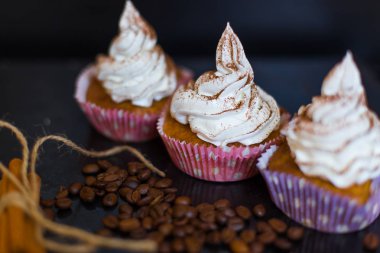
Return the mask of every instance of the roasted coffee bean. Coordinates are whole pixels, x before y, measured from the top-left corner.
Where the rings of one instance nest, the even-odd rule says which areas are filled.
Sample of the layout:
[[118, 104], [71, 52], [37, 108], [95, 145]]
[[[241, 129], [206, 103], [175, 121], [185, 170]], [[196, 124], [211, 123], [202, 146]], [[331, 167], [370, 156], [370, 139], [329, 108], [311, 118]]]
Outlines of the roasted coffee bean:
[[188, 206], [187, 209], [186, 217], [191, 218], [193, 218], [197, 216], [197, 212], [196, 208], [192, 206]]
[[139, 182], [135, 180], [128, 178], [127, 178], [125, 182], [124, 181], [123, 186], [125, 186], [129, 188], [134, 190], [139, 186]]
[[250, 252], [253, 253], [263, 253], [265, 248], [264, 244], [261, 243], [257, 241], [253, 242], [250, 246]]
[[167, 223], [163, 223], [165, 224], [161, 224], [158, 228], [158, 232], [159, 231], [165, 236], [166, 236], [170, 235], [174, 227], [173, 224]]
[[268, 224], [271, 226], [274, 231], [278, 233], [282, 233], [286, 232], [287, 228], [287, 224], [283, 221], [277, 218], [272, 218], [268, 220]]
[[180, 218], [176, 219], [175, 219], [173, 223], [174, 225], [178, 226], [182, 226], [186, 225], [189, 221], [189, 218], [185, 217]]
[[218, 245], [220, 244], [222, 240], [221, 233], [218, 231], [213, 231], [207, 235], [206, 238], [206, 242], [209, 244], [214, 245]]
[[255, 216], [260, 218], [264, 217], [266, 213], [266, 209], [264, 205], [262, 204], [258, 204], [254, 206], [253, 211], [253, 212]]
[[171, 246], [171, 248], [173, 252], [184, 252], [185, 250], [185, 246], [184, 241], [180, 238], [176, 238], [172, 241]]
[[69, 194], [68, 190], [63, 186], [60, 186], [60, 187], [57, 193], [56, 194], [55, 198], [57, 199], [62, 198], [67, 198]]
[[230, 249], [233, 253], [247, 253], [249, 252], [249, 248], [247, 244], [243, 240], [239, 239], [235, 239], [231, 241], [229, 245]]
[[138, 228], [130, 232], [130, 234], [129, 234], [132, 239], [142, 239], [146, 237], [147, 235], [147, 233], [145, 229], [141, 227]]
[[142, 223], [142, 227], [147, 230], [151, 230], [153, 227], [153, 218], [151, 217], [147, 216], [143, 218]]
[[92, 176], [86, 176], [85, 179], [85, 185], [90, 186], [94, 186], [97, 181], [96, 177]]
[[270, 244], [274, 242], [277, 237], [275, 233], [271, 230], [267, 230], [269, 231], [266, 231], [258, 235], [258, 241], [264, 244]]
[[93, 163], [85, 165], [82, 169], [82, 173], [85, 174], [95, 174], [99, 172], [100, 170], [100, 168], [98, 164]]
[[216, 215], [216, 222], [220, 225], [224, 225], [226, 224], [228, 219], [222, 212], [218, 212]]
[[173, 229], [173, 230], [172, 234], [176, 237], [181, 238], [186, 236], [187, 234], [185, 226], [175, 226]]
[[186, 251], [190, 253], [197, 253], [201, 251], [203, 244], [197, 237], [193, 236], [189, 236], [184, 239], [185, 241]]
[[104, 228], [99, 230], [96, 232], [97, 235], [105, 237], [112, 237], [113, 234], [111, 230]]
[[164, 236], [161, 233], [157, 231], [154, 231], [152, 232], [147, 235], [147, 239], [149, 239], [155, 241], [157, 243], [159, 243], [163, 241], [164, 240]]
[[174, 193], [168, 193], [170, 194], [166, 194], [164, 197], [164, 201], [167, 202], [173, 202], [175, 200], [176, 196]]
[[304, 234], [304, 229], [301, 227], [290, 227], [287, 231], [287, 236], [290, 240], [297, 241], [303, 238]]
[[214, 204], [215, 208], [218, 209], [224, 209], [230, 207], [231, 204], [229, 200], [225, 199], [220, 199], [214, 202]]
[[154, 186], [158, 179], [156, 177], [152, 177], [148, 179], [147, 183], [150, 187], [154, 187]]
[[249, 243], [253, 242], [256, 236], [256, 232], [254, 230], [250, 229], [247, 229], [243, 230], [240, 234], [240, 238], [247, 243]]
[[43, 208], [43, 213], [46, 218], [50, 220], [54, 220], [55, 216], [55, 213], [53, 209], [51, 208]]
[[94, 187], [96, 187], [98, 189], [104, 189], [107, 184], [107, 183], [103, 181], [99, 181], [98, 178], [94, 185]]
[[54, 206], [55, 204], [55, 200], [53, 199], [41, 199], [40, 201], [40, 205], [45, 208], [50, 208]]
[[69, 187], [69, 193], [73, 196], [74, 196], [78, 195], [83, 185], [79, 182], [74, 182], [76, 183], [72, 183]]
[[117, 192], [118, 191], [121, 184], [121, 181], [120, 180], [116, 180], [116, 181], [109, 183], [105, 186], [105, 191], [107, 191], [109, 193], [113, 192]]
[[216, 224], [214, 223], [201, 222], [198, 227], [200, 229], [203, 231], [210, 231], [217, 230], [217, 228], [218, 228]]
[[187, 206], [183, 205], [175, 205], [173, 208], [173, 216], [176, 218], [181, 218], [185, 216], [186, 216], [188, 210]]
[[252, 214], [251, 212], [247, 207], [240, 205], [235, 208], [235, 210], [238, 216], [245, 220], [247, 220], [251, 218]]
[[209, 223], [213, 223], [215, 222], [216, 214], [214, 210], [205, 210], [207, 211], [200, 212], [199, 217], [203, 222]]
[[241, 218], [237, 217], [233, 217], [229, 219], [227, 223], [227, 227], [232, 229], [236, 231], [239, 231], [243, 229], [244, 227], [244, 222]]
[[366, 250], [373, 251], [377, 250], [377, 249], [379, 246], [379, 236], [377, 234], [373, 233], [368, 233], [364, 236], [363, 241], [363, 246]]
[[95, 195], [99, 197], [103, 197], [106, 193], [106, 191], [102, 189], [94, 189], [95, 193]]
[[153, 197], [148, 195], [149, 196], [146, 196], [140, 199], [137, 203], [138, 206], [143, 206], [148, 205], [153, 201]]
[[151, 175], [151, 170], [147, 169], [142, 169], [144, 170], [139, 171], [137, 175], [137, 178], [142, 182], [143, 182], [149, 179]]
[[127, 170], [129, 175], [133, 175], [132, 176], [137, 174], [140, 170], [145, 168], [145, 165], [143, 163], [137, 162], [130, 162], [129, 161]]
[[95, 192], [93, 188], [86, 186], [82, 187], [82, 188], [80, 192], [80, 199], [85, 202], [93, 202], [95, 198]]
[[278, 238], [273, 242], [274, 246], [283, 251], [287, 251], [291, 250], [292, 246], [292, 243], [288, 240], [284, 238]]
[[113, 166], [112, 163], [107, 160], [98, 160], [97, 163], [101, 169], [105, 170], [108, 169], [108, 168]]
[[154, 205], [149, 208], [149, 214], [152, 218], [157, 219], [165, 214], [164, 213], [164, 212], [159, 205]]
[[133, 190], [127, 187], [123, 187], [118, 190], [118, 191], [121, 197], [125, 199], [126, 199], [126, 196], [129, 191], [131, 193]]
[[191, 204], [191, 200], [190, 197], [186, 196], [179, 196], [176, 198], [174, 203], [177, 205], [189, 205]]
[[149, 189], [150, 188], [148, 184], [143, 184], [139, 185], [136, 189], [141, 195], [144, 195], [148, 193]]
[[119, 224], [119, 221], [117, 217], [113, 215], [108, 215], [102, 219], [102, 222], [105, 227], [110, 229], [114, 229], [118, 228]]
[[139, 191], [135, 190], [134, 192], [133, 190], [131, 197], [132, 203], [138, 203], [136, 202], [140, 201], [141, 197], [141, 193], [140, 195]]
[[223, 210], [223, 213], [225, 216], [231, 218], [229, 217], [234, 217], [236, 216], [236, 212], [231, 208], [227, 208]]
[[163, 191], [165, 193], [175, 193], [179, 190], [177, 188], [171, 187], [169, 188], [164, 188]]
[[[106, 174], [104, 177], [103, 181], [109, 183], [115, 181], [119, 179], [119, 176], [116, 174]], [[112, 166], [111, 168], [113, 168]]]
[[55, 205], [58, 209], [63, 210], [67, 210], [71, 208], [72, 204], [72, 200], [68, 198], [60, 198], [56, 200]]
[[127, 213], [131, 214], [133, 213], [133, 209], [130, 205], [126, 203], [121, 203], [123, 204], [119, 205], [118, 209], [119, 213]]
[[119, 228], [121, 232], [129, 232], [134, 230], [140, 227], [141, 225], [139, 219], [135, 218], [131, 218], [129, 219], [121, 220], [119, 224]]
[[122, 220], [132, 218], [132, 213], [120, 213], [118, 216], [119, 219]]
[[148, 195], [150, 195], [155, 199], [159, 197], [163, 197], [162, 198], [164, 197], [164, 192], [161, 190], [154, 188], [150, 188], [148, 192]]
[[158, 251], [160, 252], [158, 253], [170, 253], [171, 251], [171, 246], [169, 242], [161, 242], [159, 245]]
[[159, 179], [155, 184], [155, 187], [160, 189], [165, 188], [167, 188], [171, 186], [172, 184], [172, 180], [169, 178], [161, 178], [163, 179]]
[[202, 212], [208, 210], [213, 210], [211, 211], [215, 210], [215, 209], [214, 205], [207, 203], [200, 203], [202, 204], [198, 204], [196, 207], [196, 208], [198, 212]]
[[221, 233], [221, 237], [223, 242], [226, 244], [230, 243], [232, 240], [236, 238], [236, 232], [233, 230], [229, 228], [224, 228]]
[[183, 227], [186, 234], [189, 235], [193, 234], [195, 230], [195, 229], [192, 225], [188, 224]]
[[262, 233], [268, 231], [273, 231], [272, 227], [266, 222], [262, 221], [258, 221], [256, 224], [256, 228], [258, 232]]
[[143, 206], [141, 207], [134, 213], [135, 217], [143, 219], [141, 218], [143, 218], [147, 216], [148, 216], [150, 208], [147, 206]]
[[113, 166], [109, 167], [106, 171], [106, 174], [118, 174], [120, 170], [121, 169], [117, 166]]
[[118, 201], [118, 196], [114, 193], [109, 193], [107, 194], [103, 197], [102, 202], [103, 206], [108, 207], [112, 207], [116, 205]]

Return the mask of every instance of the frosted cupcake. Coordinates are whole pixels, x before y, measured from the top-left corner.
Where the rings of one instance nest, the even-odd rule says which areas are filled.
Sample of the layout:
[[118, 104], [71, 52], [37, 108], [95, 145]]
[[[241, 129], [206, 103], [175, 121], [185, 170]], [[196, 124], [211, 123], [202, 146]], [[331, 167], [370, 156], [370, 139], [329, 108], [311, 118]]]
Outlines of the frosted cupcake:
[[82, 109], [95, 128], [104, 135], [116, 141], [143, 141], [151, 139], [157, 136], [156, 125], [157, 120], [165, 104], [176, 88], [178, 83], [187, 83], [191, 77], [188, 72], [180, 71], [157, 43], [157, 37], [153, 28], [140, 15], [130, 0], [127, 2], [119, 23], [120, 32], [112, 42], [107, 56], [99, 56], [96, 63], [86, 68], [80, 75], [77, 81], [77, 88], [75, 96]]
[[359, 71], [349, 51], [343, 61], [333, 68], [323, 82], [320, 96], [314, 97], [311, 104], [301, 107], [298, 113], [283, 132], [286, 136], [287, 144], [272, 147], [260, 158], [259, 167], [268, 185], [273, 201], [289, 217], [309, 227], [325, 232], [344, 233], [362, 229], [370, 224], [379, 214], [380, 193], [379, 188], [380, 162], [380, 125], [378, 117], [367, 107], [366, 97]]
[[236, 181], [245, 179], [254, 175], [257, 171], [255, 166], [257, 157], [270, 145], [279, 141], [280, 137], [279, 127], [280, 123], [280, 111], [274, 99], [254, 83], [252, 69], [246, 57], [241, 42], [228, 24], [219, 42], [216, 52], [216, 71], [209, 71], [200, 76], [196, 82], [191, 82], [185, 87], [180, 87], [173, 96], [170, 106], [163, 114], [158, 123], [158, 130], [175, 165], [184, 172], [194, 177], [211, 181]]

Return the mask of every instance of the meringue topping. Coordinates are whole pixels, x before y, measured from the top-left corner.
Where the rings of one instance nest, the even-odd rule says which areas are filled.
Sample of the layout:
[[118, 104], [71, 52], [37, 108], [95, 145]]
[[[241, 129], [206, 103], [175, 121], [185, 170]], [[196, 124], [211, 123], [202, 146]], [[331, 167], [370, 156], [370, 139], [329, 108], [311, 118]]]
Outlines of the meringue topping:
[[226, 28], [222, 35], [217, 47], [216, 56], [216, 65], [217, 71], [209, 71], [200, 76], [195, 83], [190, 83], [185, 87], [180, 87], [173, 96], [170, 110], [172, 117], [182, 124], [189, 124], [192, 131], [197, 134], [198, 138], [218, 146], [224, 146], [230, 143], [238, 142], [244, 145], [258, 144], [267, 138], [272, 131], [278, 128], [280, 120], [280, 114], [279, 109], [274, 99], [266, 93], [253, 82], [254, 73], [245, 55], [243, 47], [239, 39], [233, 31], [228, 23]]

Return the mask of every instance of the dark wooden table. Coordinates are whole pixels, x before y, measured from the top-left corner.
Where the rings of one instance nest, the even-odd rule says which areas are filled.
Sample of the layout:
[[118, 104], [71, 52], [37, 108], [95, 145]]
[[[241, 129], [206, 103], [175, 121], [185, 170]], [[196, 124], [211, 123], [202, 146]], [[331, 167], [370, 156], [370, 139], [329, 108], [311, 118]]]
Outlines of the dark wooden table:
[[[0, 60], [0, 117], [13, 123], [24, 131], [30, 144], [39, 136], [50, 134], [63, 134], [75, 142], [87, 148], [100, 149], [111, 147], [116, 144], [99, 135], [89, 124], [73, 99], [74, 85], [77, 74], [90, 60], [82, 59], [71, 60]], [[293, 113], [300, 105], [308, 103], [313, 95], [318, 95], [323, 78], [334, 64], [339, 60], [341, 56], [325, 58], [309, 58], [287, 59], [267, 58], [251, 59], [257, 83], [275, 97], [279, 103]], [[190, 194], [197, 203], [205, 201], [212, 202], [219, 198], [229, 198], [234, 205], [243, 204], [251, 207], [257, 203], [265, 203], [269, 210], [269, 216], [285, 217], [271, 202], [263, 181], [260, 176], [242, 182], [232, 183], [210, 183], [191, 178], [177, 170], [171, 162], [162, 142], [158, 139], [149, 142], [133, 145], [139, 149], [160, 168], [166, 171], [173, 179], [181, 194]], [[42, 197], [53, 197], [59, 186], [82, 180], [81, 166], [90, 160], [54, 143], [44, 145], [44, 150], [38, 164], [38, 171], [42, 178]], [[361, 240], [364, 231], [344, 235], [334, 235], [320, 233], [307, 229], [305, 239], [295, 247], [295, 252], [362, 252]], [[76, 200], [71, 211], [58, 214], [57, 221], [93, 231], [101, 227], [100, 219], [107, 213], [113, 213], [117, 210], [104, 210], [98, 203], [90, 207], [82, 205]], [[380, 84], [374, 71], [368, 66], [360, 63], [360, 66], [370, 105], [376, 112], [380, 113]], [[19, 145], [7, 131], [0, 130], [0, 160], [7, 164], [10, 158], [19, 156]], [[216, 68], [213, 56], [205, 58], [178, 58], [177, 62], [194, 70], [198, 77], [202, 72]], [[380, 219], [365, 230], [380, 233]], [[117, 162], [131, 160], [129, 155], [124, 154], [111, 158]], [[226, 249], [208, 249], [207, 252], [220, 252]], [[292, 222], [285, 218], [288, 223]]]

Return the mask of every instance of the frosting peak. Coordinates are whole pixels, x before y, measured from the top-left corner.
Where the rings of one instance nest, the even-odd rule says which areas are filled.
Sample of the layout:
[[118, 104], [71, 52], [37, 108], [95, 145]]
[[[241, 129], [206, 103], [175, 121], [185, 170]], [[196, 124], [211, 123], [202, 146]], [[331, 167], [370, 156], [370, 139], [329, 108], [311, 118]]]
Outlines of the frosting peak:
[[217, 46], [216, 59], [217, 71], [209, 71], [200, 76], [195, 83], [191, 83], [186, 87], [180, 87], [173, 96], [170, 110], [173, 117], [179, 122], [183, 124], [189, 124], [191, 129], [200, 139], [218, 146], [223, 146], [230, 143], [239, 142], [244, 145], [248, 145], [260, 143], [268, 137], [271, 132], [279, 126], [280, 116], [276, 101], [253, 83], [253, 71], [244, 53], [243, 47], [238, 38], [228, 23], [227, 26]]
[[102, 56], [98, 58], [97, 66], [98, 72], [98, 78], [107, 92], [115, 102], [119, 103], [130, 99], [133, 104], [138, 106], [147, 107], [151, 106], [154, 100], [158, 101], [174, 92], [177, 83], [174, 63], [170, 58], [166, 56], [161, 47], [156, 44], [157, 38], [155, 31], [146, 20], [142, 17], [134, 6], [131, 1], [127, 1], [125, 8], [120, 20], [119, 25], [120, 31], [118, 36], [113, 40], [109, 50], [109, 56]]
[[380, 122], [377, 116], [366, 106], [364, 89], [360, 80], [360, 74], [349, 52], [342, 62], [336, 65], [326, 78], [323, 84], [321, 95], [313, 98], [312, 103], [301, 108], [298, 113], [289, 124], [288, 128], [284, 130], [290, 148], [301, 171], [307, 175], [320, 177], [329, 181], [338, 188], [344, 188], [370, 180], [380, 175]]

